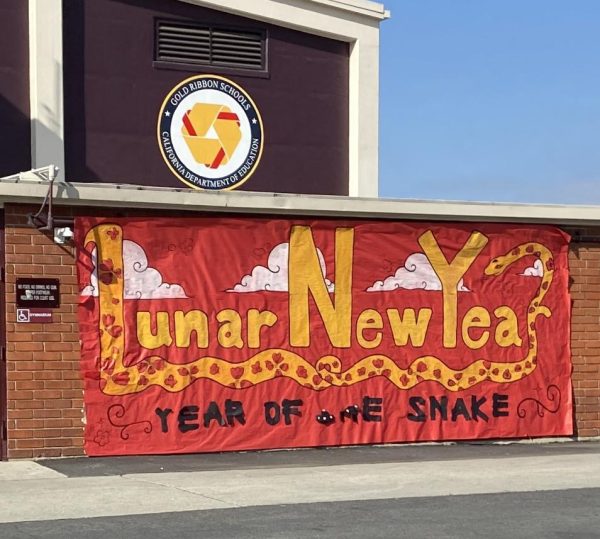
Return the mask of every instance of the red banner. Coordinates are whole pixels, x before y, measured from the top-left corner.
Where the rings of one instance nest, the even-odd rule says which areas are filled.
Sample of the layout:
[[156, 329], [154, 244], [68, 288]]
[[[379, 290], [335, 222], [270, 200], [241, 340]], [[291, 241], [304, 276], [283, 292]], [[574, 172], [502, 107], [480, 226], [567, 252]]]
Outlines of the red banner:
[[572, 416], [568, 276], [568, 236], [557, 229], [540, 226], [208, 217], [204, 218], [76, 219], [83, 375], [85, 380], [86, 453], [94, 455], [201, 452], [336, 445], [566, 435], [572, 434]]

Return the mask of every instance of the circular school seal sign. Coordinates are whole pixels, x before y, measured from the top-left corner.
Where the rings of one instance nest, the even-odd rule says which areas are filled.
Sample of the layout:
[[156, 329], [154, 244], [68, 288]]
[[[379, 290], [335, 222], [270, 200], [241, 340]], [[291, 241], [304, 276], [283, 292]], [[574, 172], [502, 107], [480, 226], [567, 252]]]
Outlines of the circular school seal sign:
[[163, 157], [172, 172], [183, 182], [193, 188], [211, 190], [228, 190], [237, 188], [249, 179], [259, 164], [263, 147], [263, 128], [260, 113], [251, 98], [240, 86], [225, 78], [213, 75], [199, 75], [183, 81], [170, 91], [160, 108], [157, 131], [159, 146]]

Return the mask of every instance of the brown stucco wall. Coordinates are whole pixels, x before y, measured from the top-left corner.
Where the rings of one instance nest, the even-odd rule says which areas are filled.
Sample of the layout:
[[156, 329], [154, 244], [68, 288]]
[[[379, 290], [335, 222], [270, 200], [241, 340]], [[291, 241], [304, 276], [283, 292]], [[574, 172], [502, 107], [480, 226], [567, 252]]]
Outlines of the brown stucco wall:
[[166, 94], [179, 82], [196, 74], [215, 73], [215, 69], [164, 69], [153, 66], [155, 19], [191, 20], [242, 28], [267, 29], [269, 74], [264, 78], [216, 71], [243, 87], [254, 100], [262, 115], [265, 141], [261, 162], [250, 180], [239, 188], [244, 190], [314, 194], [348, 194], [348, 119], [349, 53], [348, 44], [195, 6], [174, 0], [70, 0], [64, 4], [64, 68], [66, 175], [69, 181], [89, 181], [175, 187], [187, 187], [171, 173], [161, 156], [156, 137], [157, 114]]

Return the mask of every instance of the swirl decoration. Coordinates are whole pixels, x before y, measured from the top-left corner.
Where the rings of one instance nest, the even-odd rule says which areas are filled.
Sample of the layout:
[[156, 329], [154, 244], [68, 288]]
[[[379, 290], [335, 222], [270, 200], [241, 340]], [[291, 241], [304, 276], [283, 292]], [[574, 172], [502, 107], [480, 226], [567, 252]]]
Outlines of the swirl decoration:
[[544, 410], [552, 414], [556, 413], [560, 407], [561, 399], [561, 392], [557, 385], [550, 385], [547, 389], [546, 394], [547, 400], [555, 404], [552, 408], [550, 404], [545, 405], [539, 400], [532, 397], [523, 399], [517, 406], [517, 411], [518, 417], [522, 419], [527, 416], [527, 412], [525, 404], [531, 402], [535, 403], [535, 411], [540, 418], [545, 416]]
[[261, 351], [242, 362], [229, 362], [217, 357], [205, 356], [185, 364], [174, 364], [158, 356], [153, 356], [130, 366], [124, 366], [125, 335], [123, 295], [123, 232], [120, 226], [112, 224], [101, 224], [88, 231], [85, 240], [85, 247], [95, 244], [98, 250], [98, 260], [111, 270], [99, 280], [99, 329], [101, 354], [98, 364], [100, 372], [100, 388], [107, 395], [123, 395], [142, 392], [149, 387], [156, 385], [169, 392], [180, 392], [198, 379], [207, 379], [233, 389], [245, 389], [278, 377], [288, 377], [300, 385], [316, 391], [355, 384], [376, 376], [383, 376], [401, 390], [406, 390], [426, 381], [436, 381], [449, 391], [457, 392], [468, 389], [482, 382], [511, 383], [527, 377], [536, 370], [538, 346], [536, 331], [537, 316], [549, 317], [552, 313], [542, 302], [552, 283], [554, 268], [552, 252], [543, 245], [533, 242], [524, 243], [502, 256], [492, 259], [485, 269], [485, 275], [492, 277], [500, 275], [512, 264], [526, 256], [535, 256], [543, 262], [543, 274], [537, 292], [528, 305], [527, 315], [528, 353], [522, 359], [512, 362], [502, 362], [478, 359], [462, 369], [452, 369], [438, 357], [426, 355], [417, 358], [406, 368], [401, 367], [391, 358], [382, 354], [370, 355], [359, 360], [349, 368], [343, 371], [340, 359], [332, 355], [322, 356], [314, 365], [298, 354], [284, 349], [276, 348]]
[[128, 429], [137, 425], [145, 425], [143, 431], [144, 433], [149, 434], [152, 432], [152, 425], [150, 421], [140, 421], [124, 424], [116, 423], [114, 419], [122, 419], [125, 414], [125, 409], [123, 405], [119, 404], [113, 404], [108, 408], [107, 415], [109, 423], [114, 427], [120, 428], [120, 436], [122, 440], [128, 440], [129, 438]]

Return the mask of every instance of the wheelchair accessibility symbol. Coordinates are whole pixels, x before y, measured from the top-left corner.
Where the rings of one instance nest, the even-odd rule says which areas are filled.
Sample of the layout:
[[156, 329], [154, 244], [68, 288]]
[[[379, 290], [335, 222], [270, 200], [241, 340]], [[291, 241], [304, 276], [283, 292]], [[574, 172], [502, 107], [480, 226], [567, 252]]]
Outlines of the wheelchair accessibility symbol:
[[24, 323], [30, 322], [30, 310], [28, 309], [17, 309], [17, 322]]

